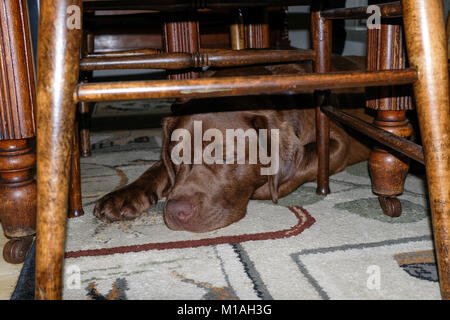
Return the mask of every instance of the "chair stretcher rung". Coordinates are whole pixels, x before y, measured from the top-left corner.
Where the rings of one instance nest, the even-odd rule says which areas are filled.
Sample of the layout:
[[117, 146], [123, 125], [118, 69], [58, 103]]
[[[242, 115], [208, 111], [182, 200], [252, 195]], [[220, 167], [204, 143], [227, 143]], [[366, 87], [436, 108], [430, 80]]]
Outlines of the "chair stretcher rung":
[[192, 53], [166, 53], [125, 57], [116, 56], [110, 57], [105, 56], [97, 58], [85, 58], [80, 61], [80, 67], [81, 71], [96, 70], [123, 69], [162, 69], [175, 70], [191, 68], [210, 67], [227, 67], [274, 63], [292, 62], [310, 60], [314, 60], [314, 51], [310, 50], [265, 50], [252, 49], [248, 50], [227, 50], [207, 51]]
[[[327, 19], [365, 19], [373, 15], [372, 11], [367, 12], [368, 7], [366, 5], [365, 7], [345, 8], [334, 9], [326, 10], [321, 12], [321, 17]], [[376, 5], [380, 8], [381, 18], [391, 18], [402, 17], [403, 13], [402, 6], [400, 1], [398, 1]]]
[[79, 84], [74, 93], [75, 102], [86, 101], [106, 101], [137, 100], [157, 98], [200, 98], [234, 96], [269, 94], [292, 94], [317, 90], [359, 87], [401, 85], [415, 82], [418, 78], [416, 69], [377, 71], [365, 72], [352, 72], [318, 73], [295, 75], [249, 76], [192, 79], [186, 80], [160, 80], [102, 83], [89, 83]]
[[423, 164], [425, 161], [422, 146], [384, 130], [344, 112], [331, 106], [321, 106], [321, 111], [331, 118], [332, 118], [366, 135], [391, 148]]

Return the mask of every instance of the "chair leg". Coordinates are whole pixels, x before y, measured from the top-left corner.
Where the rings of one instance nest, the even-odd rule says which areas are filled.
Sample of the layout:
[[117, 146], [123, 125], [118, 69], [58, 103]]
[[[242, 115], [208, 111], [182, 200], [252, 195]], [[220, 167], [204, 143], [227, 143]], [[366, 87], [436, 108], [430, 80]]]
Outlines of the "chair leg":
[[82, 205], [81, 181], [80, 162], [80, 151], [79, 136], [78, 125], [79, 124], [75, 123], [75, 127], [73, 139], [72, 151], [70, 176], [69, 195], [69, 205], [68, 218], [74, 218], [79, 217], [84, 215], [84, 211]]
[[434, 234], [434, 240], [439, 271], [440, 286], [443, 299], [450, 299], [450, 262], [449, 258], [450, 246], [450, 128], [449, 79], [447, 65], [447, 45], [442, 0], [402, 0], [403, 6], [405, 30], [410, 66], [418, 69], [419, 79], [414, 85], [414, 91], [424, 151]]
[[[330, 130], [328, 117], [320, 111], [320, 108], [326, 100], [327, 91], [318, 91], [315, 93], [316, 99], [316, 138], [318, 158], [317, 188], [316, 193], [325, 196], [330, 193], [329, 184], [329, 144]], [[315, 52], [315, 72], [322, 73], [331, 71], [332, 25], [331, 20], [323, 19], [320, 15], [320, 11], [313, 9], [311, 17], [312, 24], [311, 29], [313, 48]]]
[[[379, 202], [384, 213], [391, 217], [400, 217], [402, 210], [401, 204], [397, 196], [403, 193], [404, 184], [409, 168], [409, 158], [396, 153], [394, 154], [381, 147], [375, 147], [371, 153], [369, 160], [369, 166], [372, 183], [373, 192], [378, 195]], [[374, 124], [378, 127], [404, 138], [410, 137], [412, 133], [412, 127], [407, 118], [405, 111], [378, 111]]]
[[[79, 125], [80, 141], [79, 141], [81, 152], [81, 157], [91, 157], [90, 140], [90, 132], [91, 114], [90, 112], [91, 104], [87, 102], [80, 102], [78, 106]], [[84, 48], [82, 48], [83, 56], [86, 56], [87, 54], [94, 53], [95, 37], [95, 33], [86, 30], [84, 34], [82, 45], [84, 45]], [[93, 71], [89, 71], [87, 72], [83, 72], [81, 76], [84, 82], [88, 82], [92, 79], [93, 75]]]
[[76, 105], [73, 99], [73, 93], [79, 78], [79, 59], [81, 39], [82, 0], [40, 0], [40, 14], [37, 71], [37, 188], [38, 192], [37, 207], [36, 285], [35, 290], [35, 299], [62, 299], [62, 275], [65, 235], [65, 228], [67, 217], [70, 168], [67, 164], [71, 161]]
[[79, 116], [80, 118], [79, 123], [79, 127], [81, 155], [83, 157], [91, 157], [90, 136], [90, 125], [91, 121], [90, 108], [91, 104], [87, 102], [79, 102]]

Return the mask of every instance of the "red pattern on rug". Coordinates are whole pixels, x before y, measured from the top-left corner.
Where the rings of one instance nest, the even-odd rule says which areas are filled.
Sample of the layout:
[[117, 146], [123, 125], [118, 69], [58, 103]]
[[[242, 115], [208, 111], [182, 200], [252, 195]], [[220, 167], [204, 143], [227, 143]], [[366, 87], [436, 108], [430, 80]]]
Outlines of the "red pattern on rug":
[[[144, 244], [138, 245], [124, 246], [109, 248], [96, 249], [73, 251], [65, 252], [65, 258], [75, 258], [89, 256], [98, 256], [136, 252], [155, 250], [180, 249], [185, 248], [192, 248], [204, 246], [217, 245], [231, 243], [229, 244], [240, 243], [250, 241], [257, 241], [262, 240], [288, 238], [299, 234], [316, 222], [315, 220], [304, 208], [297, 206], [293, 207], [287, 207], [294, 213], [298, 220], [298, 223], [291, 228], [277, 231], [251, 234], [245, 234], [234, 236], [225, 236], [195, 240], [189, 240], [169, 242]], [[304, 216], [299, 213], [302, 212]]]

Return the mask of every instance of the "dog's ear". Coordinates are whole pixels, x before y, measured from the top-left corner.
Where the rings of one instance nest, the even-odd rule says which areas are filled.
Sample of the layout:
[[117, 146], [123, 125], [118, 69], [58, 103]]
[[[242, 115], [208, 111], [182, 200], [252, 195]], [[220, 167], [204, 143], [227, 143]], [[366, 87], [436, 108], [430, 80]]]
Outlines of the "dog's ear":
[[[267, 113], [254, 115], [251, 120], [253, 126], [259, 134], [260, 129], [267, 129], [267, 150], [278, 150], [278, 170], [276, 174], [270, 175], [267, 176], [267, 183], [271, 198], [274, 203], [278, 203], [279, 193], [279, 187], [295, 173], [297, 166], [297, 162], [301, 152], [301, 146], [300, 141], [293, 129], [292, 125], [285, 121], [281, 121], [277, 112], [271, 112]], [[278, 148], [272, 148], [271, 143], [278, 143]], [[278, 135], [273, 138], [274, 129], [278, 130]], [[271, 159], [274, 159], [274, 155], [270, 154]]]
[[176, 117], [168, 117], [163, 120], [162, 126], [163, 130], [162, 148], [162, 152], [161, 157], [164, 165], [167, 171], [171, 185], [172, 187], [175, 183], [175, 173], [169, 152], [169, 146], [171, 139], [171, 134], [175, 127], [177, 121]]
[[[254, 127], [258, 134], [260, 134], [259, 130], [263, 129], [267, 129], [267, 150], [268, 154], [272, 148], [271, 144], [272, 142], [272, 133], [271, 129], [274, 129], [274, 126], [270, 118], [266, 115], [256, 115], [251, 118], [252, 127]], [[267, 176], [268, 181], [267, 181], [271, 197], [273, 202], [276, 203], [278, 202], [278, 195], [279, 173], [279, 169], [277, 174]], [[272, 154], [269, 155], [272, 157]]]

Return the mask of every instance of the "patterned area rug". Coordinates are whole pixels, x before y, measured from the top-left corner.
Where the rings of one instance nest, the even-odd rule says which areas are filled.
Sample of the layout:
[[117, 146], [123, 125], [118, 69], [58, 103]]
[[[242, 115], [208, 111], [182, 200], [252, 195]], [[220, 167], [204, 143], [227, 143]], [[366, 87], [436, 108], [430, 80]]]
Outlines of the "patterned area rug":
[[64, 299], [392, 299], [440, 299], [438, 280], [434, 255], [424, 177], [410, 174], [407, 179], [406, 190], [402, 196], [403, 216], [394, 219], [384, 216], [372, 191], [366, 162], [349, 167], [343, 172], [331, 177], [331, 194], [325, 199], [315, 195], [315, 183], [305, 184], [275, 205], [270, 201], [250, 201], [247, 216], [239, 222], [221, 230], [200, 234], [170, 230], [164, 225], [161, 213], [162, 202], [134, 221], [105, 224], [92, 215], [93, 205], [99, 197], [134, 180], [152, 164], [160, 158], [161, 136], [160, 130], [148, 130], [103, 132], [93, 134], [93, 157], [82, 159], [82, 182], [85, 216], [68, 221], [64, 287]]

